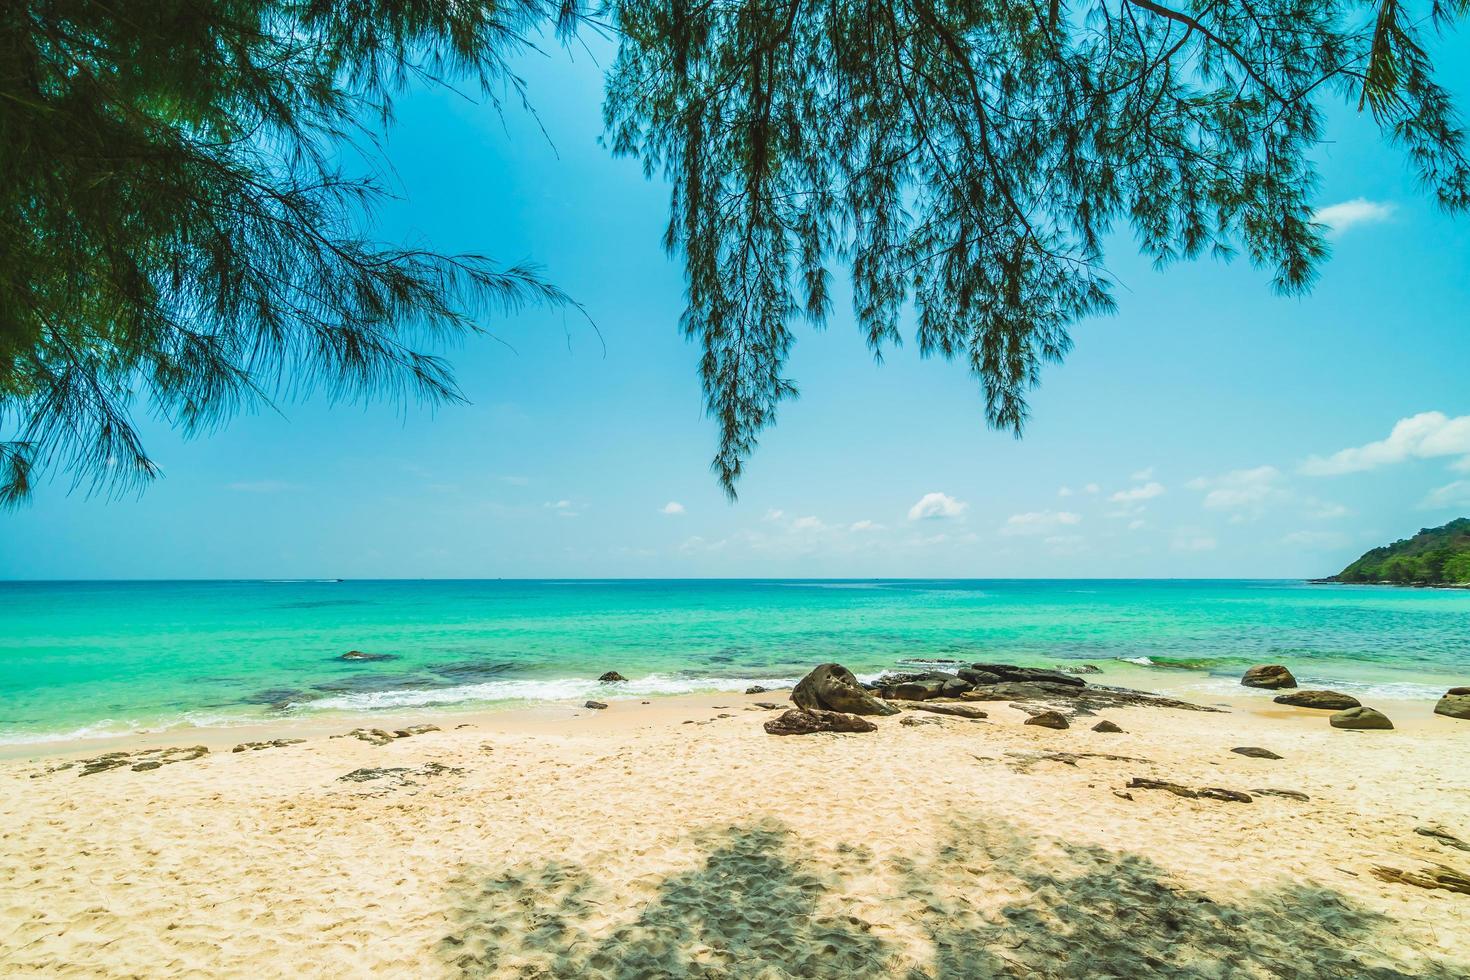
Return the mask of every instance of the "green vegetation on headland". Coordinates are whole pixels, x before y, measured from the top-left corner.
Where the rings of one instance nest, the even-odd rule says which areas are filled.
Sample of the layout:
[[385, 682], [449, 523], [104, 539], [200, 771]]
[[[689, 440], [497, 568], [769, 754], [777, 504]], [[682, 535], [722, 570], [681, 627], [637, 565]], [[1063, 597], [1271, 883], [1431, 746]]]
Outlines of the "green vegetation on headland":
[[1470, 518], [1460, 518], [1436, 528], [1421, 529], [1415, 536], [1367, 552], [1335, 576], [1325, 580], [1346, 583], [1389, 583], [1405, 585], [1470, 585]]

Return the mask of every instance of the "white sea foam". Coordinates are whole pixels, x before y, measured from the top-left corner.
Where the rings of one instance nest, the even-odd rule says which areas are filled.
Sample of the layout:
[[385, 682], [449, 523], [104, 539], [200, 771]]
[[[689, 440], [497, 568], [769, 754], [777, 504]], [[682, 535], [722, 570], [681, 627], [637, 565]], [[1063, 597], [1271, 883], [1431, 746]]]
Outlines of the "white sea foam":
[[1146, 656], [1141, 656], [1137, 657], [1127, 657], [1117, 658], [1122, 662], [1143, 666], [1157, 666], [1155, 662], [1150, 658]]
[[189, 712], [179, 717], [148, 722], [105, 719], [68, 731], [41, 732], [0, 730], [0, 745], [19, 745], [82, 741], [96, 741], [142, 734], [160, 733], [192, 728], [217, 728], [261, 723], [260, 717], [243, 715], [220, 715]]
[[352, 711], [409, 708], [477, 702], [531, 702], [564, 701], [591, 698], [608, 701], [662, 695], [741, 691], [753, 685], [777, 688], [793, 686], [795, 678], [670, 677], [662, 675], [649, 676], [611, 684], [584, 678], [559, 678], [492, 681], [441, 688], [348, 693], [294, 705], [299, 709]]

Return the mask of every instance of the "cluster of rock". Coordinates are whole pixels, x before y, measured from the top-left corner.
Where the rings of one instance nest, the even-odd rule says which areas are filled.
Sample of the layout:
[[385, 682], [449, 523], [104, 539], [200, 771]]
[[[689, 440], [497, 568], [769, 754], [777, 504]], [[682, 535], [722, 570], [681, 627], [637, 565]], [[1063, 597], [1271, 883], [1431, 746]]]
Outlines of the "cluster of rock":
[[79, 777], [125, 767], [133, 771], [149, 771], [158, 769], [165, 765], [195, 760], [208, 754], [210, 749], [201, 745], [185, 747], [169, 747], [144, 749], [131, 752], [121, 751], [108, 752], [93, 758], [64, 761], [32, 775], [32, 778], [77, 768]]
[[[1382, 712], [1367, 706], [1351, 695], [1329, 690], [1300, 690], [1291, 671], [1282, 664], [1254, 665], [1246, 671], [1241, 680], [1243, 686], [1273, 690], [1293, 689], [1291, 693], [1275, 696], [1273, 702], [1285, 705], [1336, 712], [1328, 719], [1332, 727], [1353, 730], [1393, 730], [1394, 725]], [[1434, 713], [1461, 719], [1470, 719], [1470, 687], [1456, 687], [1448, 690], [1435, 706]]]
[[[765, 730], [774, 735], [803, 734], [828, 731], [865, 732], [877, 729], [862, 716], [892, 716], [904, 709], [978, 720], [988, 716], [975, 702], [1007, 701], [1030, 716], [1024, 724], [1057, 729], [1069, 728], [1073, 717], [1093, 714], [1097, 709], [1126, 705], [1144, 705], [1207, 711], [1219, 710], [1120, 688], [1093, 685], [1068, 672], [990, 663], [963, 664], [955, 670], [889, 674], [866, 684], [841, 665], [830, 663], [817, 666], [795, 686], [790, 696], [795, 707], [766, 722]], [[1105, 721], [1094, 727], [1098, 732], [1121, 731], [1117, 726]]]
[[233, 754], [248, 751], [257, 751], [272, 748], [286, 747], [292, 745], [302, 743], [306, 740], [299, 738], [281, 738], [272, 740], [247, 742], [236, 745], [232, 750]]
[[343, 734], [329, 736], [333, 738], [356, 738], [376, 746], [384, 745], [401, 738], [405, 738], [441, 730], [435, 725], [421, 724], [391, 731], [380, 729], [357, 728]]

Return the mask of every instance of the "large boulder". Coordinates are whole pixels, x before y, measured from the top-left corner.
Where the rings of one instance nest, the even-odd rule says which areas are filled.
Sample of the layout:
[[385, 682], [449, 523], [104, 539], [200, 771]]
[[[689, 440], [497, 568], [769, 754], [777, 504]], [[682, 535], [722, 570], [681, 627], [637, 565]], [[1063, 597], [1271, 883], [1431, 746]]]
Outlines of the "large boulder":
[[819, 709], [792, 708], [785, 711], [780, 715], [765, 722], [763, 726], [767, 733], [775, 735], [795, 735], [825, 732], [840, 732], [859, 733], [877, 731], [877, 726], [866, 719], [850, 714]]
[[1241, 680], [1242, 686], [1271, 689], [1297, 688], [1296, 680], [1289, 670], [1281, 665], [1256, 665], [1247, 670]]
[[1340, 711], [1332, 715], [1329, 720], [1332, 727], [1343, 729], [1360, 730], [1394, 730], [1394, 725], [1386, 716], [1374, 709], [1361, 706]]
[[1470, 719], [1470, 687], [1457, 687], [1450, 689], [1440, 700], [1434, 709], [1435, 713], [1459, 719]]
[[1272, 700], [1276, 703], [1306, 708], [1337, 711], [1358, 707], [1362, 703], [1352, 696], [1329, 690], [1299, 690], [1291, 693], [1277, 696]]
[[979, 686], [961, 695], [962, 699], [976, 701], [1013, 701], [1062, 699], [1075, 697], [1081, 692], [1077, 686], [1049, 681], [1035, 681], [1031, 682], [1001, 682]]
[[627, 678], [616, 671], [607, 671], [597, 679], [601, 682], [605, 683], [626, 682]]
[[1069, 722], [1066, 716], [1056, 711], [1046, 710], [1033, 715], [1026, 720], [1023, 725], [1037, 726], [1061, 730], [1069, 728]]
[[797, 684], [790, 696], [793, 703], [800, 709], [844, 712], [861, 715], [897, 715], [900, 709], [874, 696], [865, 690], [850, 671], [838, 664], [826, 663], [816, 667]]
[[1085, 686], [1086, 682], [1079, 677], [1061, 671], [1021, 667], [1007, 664], [973, 663], [956, 671], [959, 677], [973, 685], [987, 685], [1005, 682], [1050, 682], [1075, 687]]

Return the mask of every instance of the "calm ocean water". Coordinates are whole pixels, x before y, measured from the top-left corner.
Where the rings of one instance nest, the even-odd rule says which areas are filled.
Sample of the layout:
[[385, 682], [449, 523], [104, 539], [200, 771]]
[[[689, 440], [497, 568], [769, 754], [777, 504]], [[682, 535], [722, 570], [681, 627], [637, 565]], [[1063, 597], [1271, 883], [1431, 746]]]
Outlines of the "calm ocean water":
[[[1470, 683], [1470, 592], [1309, 585], [1288, 581], [760, 581], [465, 581], [0, 583], [0, 744], [377, 709], [464, 708], [588, 697], [642, 697], [792, 681], [818, 662], [834, 659], [865, 675], [915, 661], [984, 659], [1043, 665], [1084, 661], [1102, 666], [1105, 681], [1160, 690], [1237, 694], [1240, 671], [1251, 662], [1286, 661], [1303, 682], [1388, 698], [1438, 696], [1448, 685]], [[615, 669], [632, 681], [611, 691], [594, 678]], [[378, 662], [343, 662], [349, 649], [390, 656]]]

